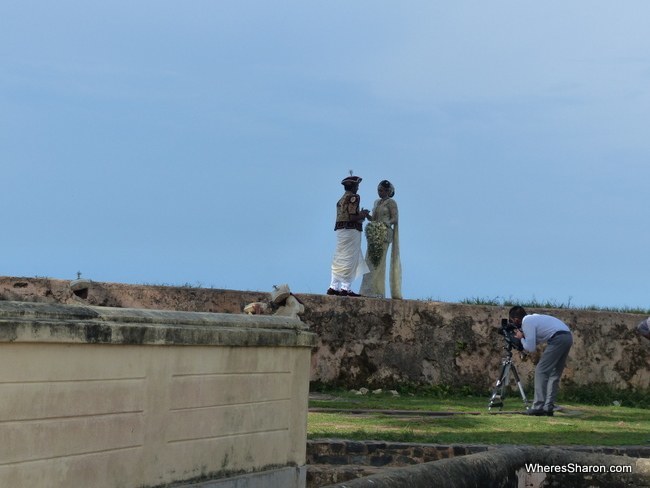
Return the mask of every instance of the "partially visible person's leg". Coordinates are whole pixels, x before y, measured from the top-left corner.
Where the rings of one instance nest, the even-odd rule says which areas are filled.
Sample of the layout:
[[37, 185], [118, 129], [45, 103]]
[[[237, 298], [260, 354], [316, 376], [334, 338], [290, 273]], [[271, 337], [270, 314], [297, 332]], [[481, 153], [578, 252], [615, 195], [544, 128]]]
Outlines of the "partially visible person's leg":
[[535, 377], [534, 382], [535, 388], [533, 405], [532, 406], [532, 410], [537, 411], [543, 410], [546, 400], [546, 394], [549, 376], [550, 376], [550, 368], [547, 360], [546, 362], [547, 352], [545, 350], [535, 369]]
[[554, 408], [558, 393], [561, 376], [565, 367], [569, 352], [573, 343], [573, 339], [571, 334], [564, 334], [555, 337], [550, 340], [546, 350], [550, 349], [549, 361], [551, 364], [548, 377], [547, 388], [545, 395], [545, 403], [543, 408], [547, 411], [552, 412]]

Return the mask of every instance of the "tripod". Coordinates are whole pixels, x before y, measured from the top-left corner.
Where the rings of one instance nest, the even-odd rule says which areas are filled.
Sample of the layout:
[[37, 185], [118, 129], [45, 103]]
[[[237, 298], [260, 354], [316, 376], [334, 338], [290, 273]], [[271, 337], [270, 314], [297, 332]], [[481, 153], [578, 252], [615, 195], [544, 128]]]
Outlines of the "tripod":
[[513, 374], [526, 410], [529, 408], [529, 402], [526, 396], [516, 367], [512, 360], [512, 345], [508, 344], [505, 348], [507, 352], [502, 359], [502, 366], [500, 374], [492, 391], [488, 407], [490, 411], [493, 407], [497, 407], [502, 410], [510, 380], [510, 372]]

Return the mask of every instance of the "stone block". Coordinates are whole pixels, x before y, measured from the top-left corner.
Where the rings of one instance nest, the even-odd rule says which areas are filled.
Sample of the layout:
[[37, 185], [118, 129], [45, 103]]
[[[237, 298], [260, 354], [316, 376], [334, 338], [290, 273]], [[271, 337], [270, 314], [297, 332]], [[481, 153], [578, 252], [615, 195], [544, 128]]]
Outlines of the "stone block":
[[369, 457], [369, 464], [376, 467], [383, 466], [391, 465], [395, 458], [391, 455], [374, 455]]
[[346, 448], [347, 452], [351, 454], [363, 453], [367, 453], [368, 452], [366, 444], [362, 442], [357, 442], [351, 441], [347, 443]]

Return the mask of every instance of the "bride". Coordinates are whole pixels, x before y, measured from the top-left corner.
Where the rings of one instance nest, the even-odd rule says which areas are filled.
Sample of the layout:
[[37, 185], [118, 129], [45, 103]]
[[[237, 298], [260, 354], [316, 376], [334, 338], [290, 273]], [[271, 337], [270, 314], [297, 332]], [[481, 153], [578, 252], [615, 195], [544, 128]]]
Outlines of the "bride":
[[389, 277], [391, 297], [395, 299], [401, 299], [401, 266], [399, 250], [398, 211], [397, 204], [393, 198], [395, 191], [394, 186], [387, 180], [382, 180], [377, 187], [379, 199], [375, 200], [372, 212], [367, 218], [371, 221], [366, 227], [366, 237], [368, 245], [366, 259], [370, 272], [364, 275], [360, 292], [362, 296], [384, 298], [388, 248], [391, 247], [390, 260], [390, 273]]

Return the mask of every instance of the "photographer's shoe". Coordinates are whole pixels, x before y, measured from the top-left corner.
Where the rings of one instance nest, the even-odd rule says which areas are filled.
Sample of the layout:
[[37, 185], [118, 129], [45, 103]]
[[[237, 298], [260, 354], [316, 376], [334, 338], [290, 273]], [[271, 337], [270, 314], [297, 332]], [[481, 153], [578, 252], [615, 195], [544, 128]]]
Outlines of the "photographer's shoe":
[[526, 415], [533, 416], [554, 416], [554, 412], [541, 409], [530, 409], [525, 412]]
[[530, 409], [526, 411], [526, 415], [533, 416], [547, 416], [547, 411], [540, 409]]

